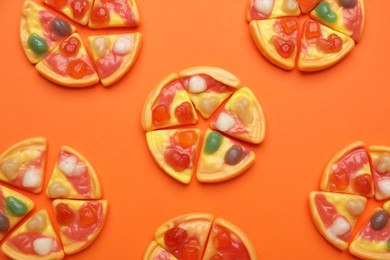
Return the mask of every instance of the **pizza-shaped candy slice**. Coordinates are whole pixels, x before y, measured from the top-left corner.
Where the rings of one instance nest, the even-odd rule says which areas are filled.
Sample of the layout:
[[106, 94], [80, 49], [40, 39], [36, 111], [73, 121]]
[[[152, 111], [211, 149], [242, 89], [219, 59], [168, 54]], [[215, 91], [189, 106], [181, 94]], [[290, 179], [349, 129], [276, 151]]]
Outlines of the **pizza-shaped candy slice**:
[[253, 20], [250, 24], [250, 30], [257, 47], [266, 58], [276, 65], [287, 70], [293, 69], [295, 65], [295, 61], [297, 53], [299, 21], [298, 18], [292, 17], [286, 17], [286, 18], [263, 20]]
[[61, 244], [52, 226], [49, 215], [46, 210], [41, 210], [28, 219], [24, 224], [17, 229], [6, 239], [1, 248], [4, 254], [13, 259], [30, 259], [34, 260], [47, 259], [62, 259], [64, 255]]
[[299, 6], [297, 0], [249, 0], [249, 8], [247, 12], [247, 19], [248, 21], [265, 19], [282, 17], [293, 16], [300, 16], [300, 11]]
[[309, 12], [314, 9], [321, 0], [298, 0], [296, 1], [300, 4], [299, 5], [301, 12], [305, 14]]
[[251, 143], [258, 144], [262, 142], [265, 136], [265, 121], [262, 109], [257, 99], [250, 89], [246, 87], [237, 90], [228, 101], [223, 109], [216, 114], [212, 119], [210, 123], [211, 127], [212, 128], [231, 136]]
[[79, 35], [75, 33], [58, 46], [35, 66], [39, 73], [48, 79], [60, 85], [71, 87], [86, 87], [98, 83], [99, 78], [90, 60], [85, 48]]
[[97, 28], [120, 27], [133, 27], [137, 26], [140, 22], [140, 18], [137, 6], [135, 0], [95, 0], [91, 13], [88, 24], [90, 28]]
[[363, 142], [358, 141], [353, 143], [339, 151], [330, 161], [326, 167], [321, 180], [321, 190], [324, 191], [339, 192], [343, 193], [356, 194], [368, 197], [374, 197], [374, 188], [370, 166], [368, 155]]
[[298, 63], [298, 68], [302, 71], [315, 71], [324, 69], [334, 65], [345, 57], [352, 49], [355, 45], [353, 39], [345, 35], [327, 27], [313, 20], [309, 20], [304, 24], [301, 39], [301, 45]]
[[238, 78], [232, 74], [222, 69], [213, 67], [194, 67], [181, 71], [179, 74], [182, 79], [184, 86], [197, 110], [199, 111], [204, 118], [208, 119], [223, 102], [240, 86], [240, 82]]
[[29, 61], [34, 64], [40, 61], [44, 57], [60, 43], [74, 32], [75, 28], [59, 17], [50, 12], [45, 8], [37, 4], [31, 0], [26, 0], [23, 5], [20, 26], [20, 38], [23, 49]]
[[24, 140], [12, 146], [0, 155], [0, 180], [14, 186], [31, 192], [38, 193], [42, 190], [43, 184], [43, 175], [45, 170], [46, 162], [47, 140], [42, 137], [37, 137]]
[[93, 4], [93, 0], [42, 0], [42, 2], [43, 2], [49, 6], [65, 15], [69, 18], [78, 23], [82, 25], [86, 25], [87, 24], [89, 20], [90, 14]]
[[158, 244], [157, 242], [153, 241], [152, 241], [145, 253], [143, 257], [143, 260], [176, 260], [178, 259], [171, 254], [165, 249], [159, 245]]
[[14, 191], [3, 186], [0, 186], [0, 240], [2, 240], [8, 232], [24, 218], [27, 214], [29, 212], [33, 209], [34, 205], [33, 201], [17, 192]]
[[224, 219], [219, 218], [214, 221], [211, 230], [206, 249], [203, 259], [229, 259], [252, 260], [256, 260], [257, 258], [256, 251], [250, 241], [244, 233], [237, 227]]
[[390, 198], [390, 147], [384, 146], [369, 146], [368, 150], [371, 161], [371, 169], [374, 182], [375, 190], [375, 198], [378, 200], [382, 200]]
[[84, 199], [100, 199], [102, 194], [101, 193], [100, 183], [97, 175], [94, 169], [88, 161], [79, 153], [73, 149], [67, 146], [63, 146], [60, 151], [51, 177], [46, 190], [46, 195], [50, 198]]
[[206, 132], [198, 164], [196, 176], [199, 182], [218, 182], [230, 179], [237, 176], [246, 170], [254, 163], [255, 157], [254, 152], [227, 137], [225, 137], [218, 132], [208, 129]]
[[213, 220], [213, 216], [205, 213], [192, 213], [177, 217], [167, 222], [160, 227], [158, 229], [155, 234], [155, 239], [157, 243], [167, 250], [179, 260], [189, 259], [200, 260], [204, 251], [205, 247]]
[[107, 210], [107, 201], [103, 200], [90, 201], [86, 200], [67, 200], [57, 199], [53, 201], [54, 214], [60, 231], [60, 236], [65, 254], [74, 254], [86, 248], [97, 238], [103, 227], [106, 218]]
[[183, 183], [187, 184], [190, 182], [194, 167], [201, 131], [198, 129], [170, 129], [168, 130], [159, 130], [147, 132], [146, 135], [147, 143], [150, 151], [159, 167], [161, 168], [173, 178]]
[[140, 33], [132, 33], [130, 34], [108, 35], [92, 36], [88, 37], [89, 47], [94, 64], [101, 81], [104, 86], [108, 86], [113, 84], [119, 80], [128, 72], [135, 62], [141, 49], [141, 40], [142, 38]]
[[364, 4], [363, 0], [322, 0], [317, 6], [311, 13], [311, 17], [316, 20], [329, 27], [344, 34], [350, 36], [356, 43], [360, 40], [363, 30], [365, 17]]
[[193, 124], [197, 123], [198, 117], [190, 99], [184, 86], [178, 75], [176, 73], [172, 73], [160, 83], [158, 85], [148, 96], [143, 109], [142, 116], [142, 127], [147, 131], [173, 126]]
[[310, 210], [313, 221], [316, 227], [323, 237], [327, 239], [331, 244], [340, 249], [343, 250], [347, 249], [352, 234], [358, 217], [362, 214], [365, 208], [367, 200], [365, 197], [358, 195], [324, 192], [317, 192], [315, 191], [310, 193]]
[[370, 218], [366, 222], [362, 228], [354, 238], [349, 247], [350, 253], [360, 258], [365, 259], [390, 259], [390, 223], [389, 218], [390, 210], [390, 206], [389, 202], [384, 204], [383, 208], [376, 208]]

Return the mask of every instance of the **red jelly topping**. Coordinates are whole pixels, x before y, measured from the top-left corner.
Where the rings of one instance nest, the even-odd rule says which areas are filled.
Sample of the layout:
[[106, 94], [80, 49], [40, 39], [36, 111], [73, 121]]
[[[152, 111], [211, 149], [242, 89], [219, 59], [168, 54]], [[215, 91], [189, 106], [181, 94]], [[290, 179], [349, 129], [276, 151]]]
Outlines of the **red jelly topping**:
[[271, 37], [271, 41], [275, 47], [279, 55], [284, 58], [290, 58], [294, 52], [295, 48], [295, 44], [294, 42], [289, 40], [285, 40], [280, 37], [276, 36]]
[[51, 0], [50, 2], [49, 0], [49, 5], [53, 6], [58, 9], [60, 9], [66, 6], [68, 1], [69, 0]]
[[93, 74], [94, 71], [93, 70], [83, 59], [79, 58], [80, 59], [77, 59], [69, 61], [67, 71], [70, 76], [76, 79], [81, 79], [89, 75]]
[[306, 23], [305, 30], [305, 35], [306, 39], [313, 39], [321, 37], [321, 31], [319, 23], [313, 21], [309, 21]]
[[46, 236], [38, 232], [25, 232], [18, 234], [9, 238], [9, 242], [19, 250], [25, 254], [32, 255], [38, 255], [35, 251], [33, 245], [33, 243], [36, 239], [41, 238], [49, 238], [53, 239], [53, 244], [51, 249], [52, 251], [50, 252], [57, 252], [61, 250], [61, 248], [58, 241], [52, 237]]
[[343, 43], [341, 38], [338, 35], [334, 34], [330, 34], [327, 39], [325, 39], [321, 38], [317, 39], [317, 45], [319, 49], [327, 53], [335, 53], [339, 52], [342, 48]]
[[152, 112], [152, 118], [153, 124], [157, 126], [159, 125], [163, 125], [168, 123], [170, 119], [169, 109], [166, 105], [162, 104], [155, 107]]
[[99, 75], [101, 79], [102, 79], [106, 78], [114, 73], [114, 72], [118, 70], [121, 65], [123, 61], [123, 56], [119, 55], [117, 55], [113, 52], [111, 50], [108, 54], [103, 57], [99, 58], [96, 62], [96, 68]]
[[187, 148], [192, 146], [196, 143], [197, 139], [197, 135], [195, 131], [191, 130], [187, 130], [189, 131], [181, 131], [177, 132], [174, 136], [175, 141], [179, 144], [184, 148]]
[[80, 227], [84, 227], [82, 228], [88, 227], [92, 225], [97, 222], [98, 218], [96, 210], [96, 208], [88, 204], [87, 205], [83, 205], [79, 210], [80, 218]]
[[98, 6], [94, 7], [91, 13], [91, 19], [94, 23], [99, 24], [103, 24], [108, 22], [110, 18], [110, 14], [108, 8], [104, 6]]
[[77, 38], [73, 36], [67, 40], [62, 42], [59, 47], [60, 52], [69, 57], [73, 56], [77, 54], [81, 44], [78, 38]]
[[169, 148], [165, 151], [164, 156], [164, 158], [167, 163], [176, 171], [183, 171], [187, 169], [190, 165], [191, 160], [189, 155], [178, 150], [178, 149], [173, 148]]
[[56, 206], [56, 216], [57, 220], [60, 225], [67, 225], [73, 222], [75, 218], [75, 213], [68, 205], [61, 203]]
[[89, 2], [86, 0], [73, 0], [71, 3], [72, 12], [74, 17], [78, 19], [80, 19], [84, 18], [85, 14], [89, 7]]
[[200, 243], [198, 238], [194, 237], [189, 237], [186, 230], [178, 227], [173, 227], [165, 233], [164, 237], [164, 241], [167, 246], [167, 249], [175, 256], [179, 259], [185, 259], [194, 260], [199, 259], [201, 255], [200, 248]]
[[356, 176], [352, 181], [353, 188], [362, 195], [367, 196], [368, 196], [371, 194], [372, 188], [372, 179], [371, 175], [367, 174], [363, 174], [363, 175]]
[[287, 18], [281, 18], [279, 21], [279, 23], [282, 29], [285, 34], [290, 34], [298, 30], [299, 27], [297, 18], [289, 17], [285, 17]]
[[194, 122], [194, 116], [192, 108], [192, 105], [188, 102], [184, 102], [175, 108], [175, 115], [180, 123], [183, 124], [190, 124]]

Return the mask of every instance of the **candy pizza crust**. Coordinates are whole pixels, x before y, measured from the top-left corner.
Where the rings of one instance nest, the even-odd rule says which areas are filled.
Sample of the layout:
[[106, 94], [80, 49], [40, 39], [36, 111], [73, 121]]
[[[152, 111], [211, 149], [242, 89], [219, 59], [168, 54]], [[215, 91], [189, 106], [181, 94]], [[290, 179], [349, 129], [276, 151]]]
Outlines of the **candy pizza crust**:
[[137, 5], [134, 0], [103, 0], [95, 0], [94, 3], [89, 20], [88, 26], [93, 29], [96, 29], [112, 27], [134, 27], [140, 24], [140, 17]]
[[378, 200], [382, 200], [390, 198], [390, 147], [386, 146], [368, 146], [368, 151], [371, 161], [371, 169], [374, 182], [375, 190], [375, 198]]
[[[50, 52], [63, 40], [75, 31], [75, 27], [69, 24], [52, 13], [45, 8], [30, 0], [26, 0], [22, 8], [22, 13], [20, 23], [20, 37], [22, 46], [25, 53], [29, 61], [34, 64], [38, 63], [38, 62]], [[59, 35], [52, 32], [52, 23], [51, 18], [57, 18], [63, 26], [65, 24], [68, 26], [66, 31], [62, 30], [63, 35]], [[44, 34], [44, 29], [39, 19], [42, 12], [49, 18], [41, 18], [46, 20], [51, 23], [47, 25], [51, 27], [49, 30], [51, 32], [49, 36]], [[39, 47], [39, 52], [34, 51], [29, 45], [29, 38], [31, 43], [37, 44]], [[50, 41], [48, 41], [48, 37], [50, 37]]]
[[[77, 2], [75, 1], [61, 1], [65, 3], [59, 5], [57, 4], [61, 2], [57, 0], [42, 0], [44, 3], [63, 14], [74, 21], [82, 25], [87, 25], [90, 15], [91, 10], [93, 5], [93, 0], [82, 0]], [[73, 6], [77, 8], [78, 9], [74, 9]]]
[[250, 89], [246, 87], [244, 87], [237, 90], [228, 101], [222, 110], [218, 114], [214, 115], [210, 123], [211, 128], [215, 129], [228, 135], [250, 143], [258, 144], [262, 142], [265, 136], [265, 120], [263, 111], [256, 97]]
[[[98, 236], [103, 228], [107, 213], [107, 200], [96, 200], [92, 201], [82, 200], [73, 200], [57, 199], [53, 201], [54, 214], [56, 218], [61, 240], [65, 254], [74, 254], [87, 248]], [[61, 214], [59, 211], [60, 206], [62, 209], [66, 208], [65, 212], [69, 212], [69, 208], [74, 215], [73, 219], [70, 222], [66, 214], [65, 220], [61, 220]], [[85, 223], [83, 228], [80, 223], [81, 219], [79, 210], [87, 208], [87, 210], [83, 210], [85, 213]], [[63, 221], [69, 222], [71, 223], [62, 223]], [[69, 235], [74, 236], [70, 239]], [[83, 231], [87, 233], [80, 233]], [[78, 238], [77, 240], [73, 238]]]
[[374, 188], [368, 155], [363, 142], [358, 141], [351, 144], [337, 152], [327, 165], [322, 176], [320, 187], [322, 191], [328, 191], [362, 195], [368, 197], [368, 198], [374, 196]]
[[[310, 14], [312, 18], [333, 29], [346, 35], [350, 37], [357, 43], [360, 39], [364, 28], [365, 15], [364, 0], [322, 0], [317, 6]], [[350, 4], [354, 2], [356, 4]]]
[[[169, 130], [158, 130], [147, 132], [146, 135], [147, 143], [150, 151], [159, 167], [172, 177], [177, 180], [185, 184], [189, 184], [195, 165], [195, 161], [201, 133], [200, 129], [171, 129]], [[170, 164], [175, 163], [174, 166]]]
[[[195, 124], [198, 120], [198, 116], [186, 91], [179, 78], [178, 74], [172, 73], [161, 81], [154, 90], [150, 93], [145, 102], [142, 113], [142, 124], [143, 128], [147, 131], [174, 126], [184, 125], [191, 124]], [[165, 117], [170, 117], [161, 119], [162, 116], [156, 117], [160, 120], [158, 124], [154, 123], [154, 119], [153, 110], [160, 106], [158, 103], [160, 96], [163, 92], [173, 96], [171, 103], [167, 105], [169, 108], [164, 107], [167, 106], [163, 100], [161, 106], [165, 109], [163, 115]], [[187, 107], [185, 109], [186, 119], [183, 123], [179, 120], [175, 113], [176, 109], [184, 105], [185, 103]], [[181, 111], [185, 111], [182, 108]]]
[[[142, 37], [140, 33], [133, 33], [129, 34], [113, 35], [88, 36], [89, 49], [96, 68], [103, 86], [109, 86], [115, 83], [119, 80], [129, 71], [136, 61], [141, 49]], [[111, 67], [116, 67], [116, 64], [112, 64], [112, 60], [117, 60], [121, 59], [120, 65], [110, 74], [106, 72], [111, 71]], [[108, 63], [108, 67], [106, 67]]]
[[180, 259], [180, 256], [188, 254], [193, 258], [190, 259], [200, 259], [204, 250], [213, 220], [213, 216], [211, 214], [203, 213], [191, 213], [177, 217], [168, 221], [158, 228], [155, 234], [155, 239], [159, 245], [166, 249], [176, 257]]
[[167, 260], [176, 260], [178, 259], [171, 254], [165, 249], [159, 245], [158, 244], [158, 243], [154, 241], [153, 240], [147, 249], [143, 257], [143, 260], [156, 260], [160, 259]]
[[300, 11], [298, 3], [296, 0], [249, 0], [249, 7], [247, 11], [246, 17], [248, 22], [255, 20], [259, 20], [273, 18], [293, 16], [300, 16]]
[[[60, 85], [70, 87], [86, 87], [91, 86], [99, 82], [99, 78], [92, 65], [82, 41], [80, 37], [77, 33], [75, 33], [60, 44], [71, 44], [70, 41], [76, 38], [79, 42], [80, 46], [76, 53], [69, 57], [61, 52], [58, 46], [48, 55], [37, 64], [36, 63], [36, 68], [39, 73], [46, 78], [51, 81]], [[70, 64], [75, 61], [79, 61], [83, 63], [75, 65], [74, 70], [77, 71], [72, 73], [78, 73], [81, 71], [87, 71], [88, 75], [77, 77], [79, 76], [74, 77], [70, 72]], [[62, 64], [62, 66], [57, 66], [57, 58]], [[54, 67], [51, 66], [49, 62], [52, 58], [53, 59], [52, 63]], [[61, 72], [57, 72], [56, 70], [61, 70]], [[65, 67], [63, 64], [67, 64]]]
[[[334, 65], [347, 56], [348, 53], [352, 50], [355, 45], [353, 39], [345, 35], [309, 19], [304, 25], [301, 40], [301, 47], [298, 60], [298, 66], [299, 70], [304, 71], [315, 71], [325, 69]], [[321, 36], [309, 39], [308, 40], [306, 32], [312, 30], [311, 28], [317, 26], [318, 26], [320, 35]], [[319, 42], [320, 42], [328, 48], [333, 48], [337, 44], [339, 47], [341, 42], [340, 50], [331, 50], [330, 52], [326, 52], [318, 48]]]
[[[28, 219], [24, 224], [17, 229], [9, 236], [7, 238], [1, 247], [2, 252], [12, 259], [41, 260], [60, 259], [64, 258], [64, 253], [62, 249], [61, 244], [52, 226], [49, 215], [46, 210], [41, 210]], [[20, 243], [20, 246], [24, 246], [26, 247], [31, 246], [31, 253], [25, 253], [18, 248], [14, 243]]]
[[41, 192], [43, 185], [43, 175], [45, 171], [46, 163], [47, 140], [42, 137], [36, 137], [34, 138], [30, 138], [15, 144], [9, 148], [0, 155], [0, 180], [19, 188], [35, 193]]
[[61, 149], [48, 184], [46, 190], [47, 197], [52, 198], [81, 199], [100, 199], [102, 195], [99, 179], [94, 169], [87, 159], [78, 152], [67, 146], [63, 146]]
[[323, 192], [311, 192], [309, 201], [310, 205], [310, 210], [313, 221], [317, 229], [325, 239], [329, 241], [333, 245], [341, 250], [347, 249], [351, 234], [352, 234], [357, 220], [360, 215], [364, 210], [366, 205], [367, 200], [364, 196], [337, 193]]
[[34, 202], [28, 198], [19, 193], [7, 188], [3, 186], [0, 186], [0, 198], [3, 202], [1, 204], [3, 208], [0, 211], [1, 223], [0, 221], [2, 230], [0, 230], [0, 242], [4, 238], [6, 234], [26, 216], [28, 212], [30, 212], [34, 207]]
[[223, 136], [218, 132], [208, 129], [205, 134], [197, 169], [196, 177], [199, 182], [221, 182], [236, 177], [248, 169], [254, 162], [256, 154], [243, 146], [227, 137]]
[[[213, 256], [220, 257], [217, 259], [226, 259], [223, 258], [225, 251], [230, 256], [229, 252], [234, 254], [232, 259], [249, 260], [256, 260], [257, 258], [256, 250], [255, 249], [246, 235], [237, 227], [231, 223], [221, 218], [217, 218], [214, 222], [212, 227], [210, 233], [206, 249], [204, 254], [203, 259], [214, 259]], [[229, 247], [231, 247], [232, 252], [229, 251]], [[221, 236], [221, 240], [218, 239], [218, 236]]]
[[[360, 258], [365, 259], [386, 260], [390, 258], [389, 246], [390, 232], [390, 223], [388, 220], [383, 229], [374, 230], [371, 222], [372, 218], [380, 212], [386, 212], [388, 218], [390, 212], [389, 203], [385, 203], [383, 208], [376, 208], [371, 216], [365, 223], [360, 230], [356, 235], [350, 245], [349, 248], [350, 253]], [[373, 241], [366, 239], [362, 236], [362, 232], [366, 232], [365, 236], [368, 236], [369, 233], [375, 236], [383, 236], [383, 239], [376, 239]], [[378, 224], [378, 222], [375, 223]]]
[[[250, 22], [250, 30], [253, 39], [257, 47], [266, 58], [274, 64], [286, 70], [292, 70], [295, 65], [295, 60], [297, 53], [298, 33], [299, 23], [298, 18], [293, 18], [287, 18], [264, 20], [259, 20], [261, 21], [254, 20]], [[288, 30], [288, 34], [283, 30], [284, 26]], [[286, 21], [283, 26], [280, 24], [284, 21]], [[280, 49], [276, 48], [280, 45]]]
[[204, 118], [208, 119], [215, 111], [236, 89], [240, 87], [240, 81], [236, 76], [225, 70], [219, 68], [213, 67], [200, 66], [182, 70], [179, 75], [194, 105]]

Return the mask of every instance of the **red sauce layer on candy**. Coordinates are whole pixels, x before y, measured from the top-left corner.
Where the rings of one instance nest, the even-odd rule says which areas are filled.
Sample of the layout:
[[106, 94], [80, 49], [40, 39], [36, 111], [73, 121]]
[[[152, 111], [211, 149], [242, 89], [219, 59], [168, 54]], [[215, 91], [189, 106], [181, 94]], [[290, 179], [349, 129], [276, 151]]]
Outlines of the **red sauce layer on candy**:
[[9, 238], [9, 242], [19, 250], [25, 254], [32, 255], [38, 255], [35, 251], [33, 245], [33, 243], [36, 239], [41, 238], [50, 238], [53, 240], [53, 244], [51, 250], [51, 252], [57, 252], [61, 250], [62, 250], [60, 245], [58, 241], [52, 237], [43, 235], [41, 233], [37, 232], [24, 232], [19, 234], [18, 234]]

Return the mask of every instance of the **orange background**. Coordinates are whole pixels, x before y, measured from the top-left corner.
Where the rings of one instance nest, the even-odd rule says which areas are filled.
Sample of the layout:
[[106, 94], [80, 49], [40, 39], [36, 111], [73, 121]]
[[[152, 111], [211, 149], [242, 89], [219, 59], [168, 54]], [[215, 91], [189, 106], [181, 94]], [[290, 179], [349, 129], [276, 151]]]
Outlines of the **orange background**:
[[[308, 212], [308, 193], [319, 188], [319, 182], [324, 166], [339, 149], [356, 140], [363, 140], [367, 145], [377, 144], [390, 145], [390, 117], [389, 50], [390, 0], [366, 0], [366, 27], [361, 41], [343, 61], [328, 70], [315, 73], [287, 72], [272, 65], [258, 51], [251, 38], [245, 17], [246, 1], [202, 0], [193, 1], [171, 0], [138, 0], [142, 24], [134, 30], [143, 33], [144, 39], [142, 51], [134, 67], [119, 83], [109, 88], [99, 85], [83, 89], [71, 89], [58, 86], [41, 77], [25, 57], [19, 41], [19, 21], [23, 0], [13, 0], [0, 2], [1, 39], [0, 44], [0, 109], [1, 113], [0, 152], [22, 139], [37, 136], [47, 137], [49, 144], [46, 184], [53, 168], [60, 146], [68, 145], [79, 151], [94, 165], [103, 186], [104, 198], [109, 201], [109, 213], [106, 225], [97, 240], [86, 250], [67, 259], [141, 259], [157, 228], [168, 219], [189, 212], [208, 212], [231, 221], [247, 234], [262, 259], [350, 259], [348, 252], [340, 252], [324, 240], [314, 227]], [[267, 124], [266, 139], [260, 146], [253, 146], [257, 159], [253, 167], [233, 180], [217, 184], [201, 184], [194, 180], [188, 185], [181, 184], [162, 172], [154, 162], [147, 147], [141, 123], [141, 111], [145, 98], [158, 82], [171, 72], [198, 65], [217, 66], [232, 72], [247, 86], [251, 88], [263, 107]], [[35, 211], [45, 207], [50, 209], [50, 200], [42, 194], [28, 194], [37, 204]], [[130, 31], [122, 29], [93, 31], [78, 26], [78, 30], [84, 35]], [[371, 199], [369, 209], [378, 204]]]

